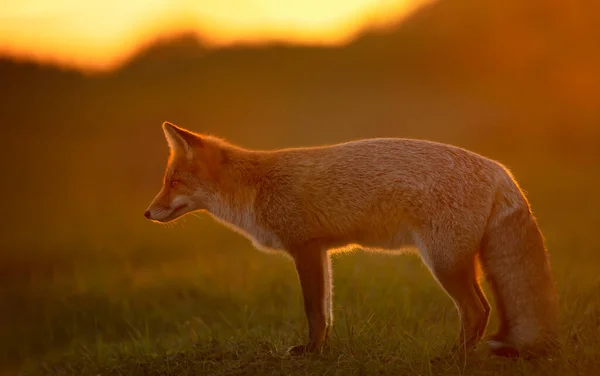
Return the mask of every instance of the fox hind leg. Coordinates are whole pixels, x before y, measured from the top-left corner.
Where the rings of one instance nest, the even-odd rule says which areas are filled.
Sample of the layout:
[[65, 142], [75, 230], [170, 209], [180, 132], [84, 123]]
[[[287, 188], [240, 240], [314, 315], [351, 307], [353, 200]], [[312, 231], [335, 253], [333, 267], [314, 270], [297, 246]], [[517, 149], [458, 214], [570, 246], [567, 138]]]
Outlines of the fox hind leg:
[[476, 279], [473, 285], [473, 289], [474, 289], [484, 310], [484, 316], [480, 323], [479, 331], [481, 332], [480, 337], [483, 336], [488, 323], [491, 311], [491, 306], [488, 301], [486, 297], [478, 280]]
[[490, 310], [489, 304], [476, 277], [475, 268], [475, 257], [462, 257], [461, 253], [446, 249], [427, 250], [427, 264], [432, 273], [441, 286], [452, 299], [457, 307], [460, 317], [460, 332], [458, 340], [458, 346], [462, 353], [470, 352], [474, 348], [483, 335], [488, 321]]

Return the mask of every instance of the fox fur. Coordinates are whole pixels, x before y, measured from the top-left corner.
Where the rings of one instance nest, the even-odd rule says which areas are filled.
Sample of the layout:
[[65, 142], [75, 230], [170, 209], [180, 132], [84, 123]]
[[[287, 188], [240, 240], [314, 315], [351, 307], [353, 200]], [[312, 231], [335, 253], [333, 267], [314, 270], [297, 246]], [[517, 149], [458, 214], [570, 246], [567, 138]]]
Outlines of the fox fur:
[[309, 326], [309, 341], [290, 350], [293, 354], [322, 350], [333, 322], [330, 253], [351, 246], [382, 251], [397, 252], [407, 248], [415, 248], [437, 281], [454, 302], [460, 315], [460, 332], [457, 345], [468, 351], [473, 350], [484, 334], [491, 309], [480, 285], [477, 270], [482, 269], [495, 297], [500, 328], [487, 342], [490, 351], [500, 355], [538, 356], [547, 354], [557, 347], [557, 295], [543, 238], [527, 199], [508, 169], [498, 162], [458, 147], [424, 140], [389, 138], [365, 139], [332, 145], [274, 150], [248, 150], [215, 137], [195, 133], [166, 122], [162, 126], [171, 151], [162, 188], [144, 215], [157, 223], [172, 221], [191, 211], [206, 211], [218, 221], [249, 238], [258, 249], [287, 252], [294, 261], [302, 289], [305, 310]]

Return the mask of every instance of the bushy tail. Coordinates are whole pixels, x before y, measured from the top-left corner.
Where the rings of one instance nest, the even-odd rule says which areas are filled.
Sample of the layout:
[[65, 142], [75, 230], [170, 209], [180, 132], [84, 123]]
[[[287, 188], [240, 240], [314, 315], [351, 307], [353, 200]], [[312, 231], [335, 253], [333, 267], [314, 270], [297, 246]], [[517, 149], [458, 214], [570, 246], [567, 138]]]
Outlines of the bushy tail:
[[496, 304], [500, 320], [500, 327], [498, 332], [489, 343], [492, 351], [504, 355], [510, 355], [516, 352], [520, 355], [543, 355], [555, 349], [557, 345], [558, 305], [556, 289], [551, 273], [543, 237], [523, 193], [507, 170], [506, 177], [500, 184], [482, 242], [480, 254], [481, 265], [495, 296]]

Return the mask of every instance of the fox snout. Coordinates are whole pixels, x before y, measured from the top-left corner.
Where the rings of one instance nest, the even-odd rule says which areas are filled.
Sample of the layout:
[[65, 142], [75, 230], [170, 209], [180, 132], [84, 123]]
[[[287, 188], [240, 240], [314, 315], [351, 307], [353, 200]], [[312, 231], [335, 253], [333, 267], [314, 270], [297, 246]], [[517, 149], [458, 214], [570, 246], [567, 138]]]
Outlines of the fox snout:
[[154, 200], [143, 214], [147, 219], [158, 222], [170, 222], [182, 216], [187, 213], [196, 209], [194, 204], [190, 197], [184, 196], [183, 195], [177, 196], [172, 199], [169, 199], [161, 194]]

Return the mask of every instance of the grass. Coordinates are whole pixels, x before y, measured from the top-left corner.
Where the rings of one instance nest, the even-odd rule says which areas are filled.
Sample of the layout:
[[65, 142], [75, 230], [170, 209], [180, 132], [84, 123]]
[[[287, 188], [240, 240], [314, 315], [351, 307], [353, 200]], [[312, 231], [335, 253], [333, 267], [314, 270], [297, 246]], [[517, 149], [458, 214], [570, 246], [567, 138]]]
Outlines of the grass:
[[[600, 276], [600, 249], [595, 236], [600, 205], [594, 197], [600, 184], [590, 179], [587, 172], [565, 169], [557, 172], [545, 171], [545, 180], [534, 173], [520, 174], [545, 234], [560, 295], [562, 351], [555, 358], [530, 361], [486, 357], [481, 351], [465, 364], [452, 357], [434, 364], [430, 359], [447, 353], [457, 334], [458, 319], [454, 306], [415, 256], [354, 253], [334, 257], [334, 332], [325, 354], [294, 358], [286, 356], [286, 349], [305, 340], [306, 326], [298, 283], [292, 263], [286, 258], [254, 251], [247, 241], [207, 219], [193, 217], [174, 227], [162, 227], [146, 222], [129, 226], [106, 221], [59, 239], [45, 233], [25, 247], [14, 243], [2, 252], [0, 332], [0, 363], [5, 374], [198, 375], [436, 375], [440, 374], [523, 375], [590, 375], [600, 368]], [[493, 316], [489, 331], [498, 324]]]

